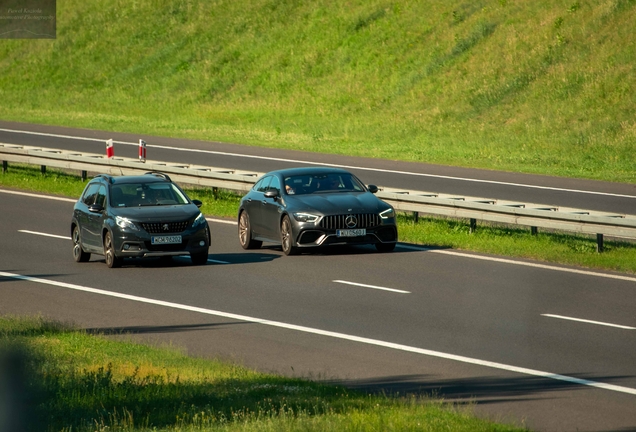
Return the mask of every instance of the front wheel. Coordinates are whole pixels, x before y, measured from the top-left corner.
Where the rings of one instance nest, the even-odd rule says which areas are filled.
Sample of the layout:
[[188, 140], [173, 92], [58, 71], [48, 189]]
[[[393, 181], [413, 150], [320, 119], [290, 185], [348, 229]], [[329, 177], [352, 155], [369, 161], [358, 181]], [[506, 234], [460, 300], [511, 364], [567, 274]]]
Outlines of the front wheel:
[[259, 249], [262, 245], [262, 241], [258, 241], [253, 239], [251, 229], [249, 217], [246, 211], [240, 213], [238, 228], [239, 241], [243, 249]]
[[86, 262], [90, 260], [91, 254], [84, 252], [81, 243], [81, 239], [79, 226], [75, 226], [73, 230], [72, 236], [73, 246], [73, 257], [76, 262]]
[[376, 249], [380, 252], [390, 252], [394, 250], [396, 245], [396, 243], [376, 243], [375, 245]]
[[116, 268], [121, 266], [122, 262], [122, 258], [116, 257], [111, 233], [107, 232], [104, 238], [104, 254], [106, 263], [109, 268]]
[[292, 231], [291, 222], [287, 214], [283, 219], [281, 223], [281, 239], [282, 249], [285, 255], [294, 255], [298, 253], [298, 248], [293, 246], [292, 235]]

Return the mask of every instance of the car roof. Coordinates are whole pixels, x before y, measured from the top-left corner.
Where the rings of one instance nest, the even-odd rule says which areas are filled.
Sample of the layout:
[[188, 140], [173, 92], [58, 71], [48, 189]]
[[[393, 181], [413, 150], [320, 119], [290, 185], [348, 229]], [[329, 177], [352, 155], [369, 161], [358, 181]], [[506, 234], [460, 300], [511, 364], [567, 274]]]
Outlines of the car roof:
[[326, 167], [301, 167], [297, 168], [291, 168], [272, 171], [267, 173], [266, 175], [279, 175], [285, 177], [289, 176], [304, 175], [312, 175], [316, 174], [321, 175], [333, 173], [344, 174], [342, 173], [350, 174], [350, 172], [346, 170], [340, 168]]
[[149, 174], [139, 175], [113, 176], [102, 174], [95, 177], [100, 178], [109, 183], [112, 184], [151, 183], [166, 183], [171, 182], [169, 178], [165, 178], [162, 174], [155, 174], [147, 173]]

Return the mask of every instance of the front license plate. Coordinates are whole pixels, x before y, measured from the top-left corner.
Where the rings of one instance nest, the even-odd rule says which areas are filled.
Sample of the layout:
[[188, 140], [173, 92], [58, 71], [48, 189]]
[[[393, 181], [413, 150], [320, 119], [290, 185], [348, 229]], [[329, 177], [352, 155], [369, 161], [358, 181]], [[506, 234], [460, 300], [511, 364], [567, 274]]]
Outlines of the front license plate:
[[366, 234], [366, 229], [344, 229], [340, 230], [336, 230], [336, 233], [337, 237], [352, 237], [365, 236]]
[[153, 245], [162, 244], [178, 244], [182, 242], [182, 238], [179, 234], [178, 236], [152, 236], [151, 238], [151, 242]]

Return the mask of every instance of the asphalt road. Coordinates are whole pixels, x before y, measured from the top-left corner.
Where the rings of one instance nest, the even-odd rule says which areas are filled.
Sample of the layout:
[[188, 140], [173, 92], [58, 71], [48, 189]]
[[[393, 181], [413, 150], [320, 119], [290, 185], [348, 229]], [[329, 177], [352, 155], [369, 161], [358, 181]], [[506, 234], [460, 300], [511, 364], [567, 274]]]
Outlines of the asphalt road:
[[364, 182], [388, 187], [498, 199], [515, 200], [531, 203], [631, 214], [636, 214], [636, 185], [576, 179], [570, 179], [486, 170], [469, 169], [436, 165], [319, 154], [306, 152], [270, 149], [232, 144], [87, 130], [0, 121], [0, 142], [64, 149], [83, 152], [105, 154], [105, 140], [112, 138], [115, 142], [114, 149], [116, 156], [137, 158], [139, 138], [147, 142], [147, 160], [175, 162], [262, 172], [288, 167], [322, 164], [344, 166], [357, 174]]
[[211, 221], [213, 240], [207, 266], [192, 266], [188, 258], [178, 259], [163, 267], [157, 259], [126, 261], [122, 269], [109, 269], [97, 255], [87, 264], [72, 262], [69, 226], [73, 202], [0, 192], [0, 314], [39, 314], [117, 337], [123, 333], [154, 343], [172, 342], [194, 355], [223, 358], [265, 371], [324, 380], [367, 389], [440, 394], [449, 401], [474, 402], [477, 415], [541, 430], [617, 431], [636, 430], [636, 278], [626, 275], [610, 274], [448, 251], [429, 251], [401, 243], [393, 253], [381, 254], [365, 247], [286, 258], [277, 246], [246, 252], [239, 247], [234, 221]]

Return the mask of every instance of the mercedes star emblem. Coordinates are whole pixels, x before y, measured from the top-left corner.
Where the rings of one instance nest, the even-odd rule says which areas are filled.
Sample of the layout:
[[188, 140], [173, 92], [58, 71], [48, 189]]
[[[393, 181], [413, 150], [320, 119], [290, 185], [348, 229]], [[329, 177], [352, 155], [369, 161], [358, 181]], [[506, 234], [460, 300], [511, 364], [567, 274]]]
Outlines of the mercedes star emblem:
[[355, 216], [351, 215], [350, 215], [346, 217], [345, 222], [348, 228], [352, 228], [356, 227], [357, 223], [357, 219]]

